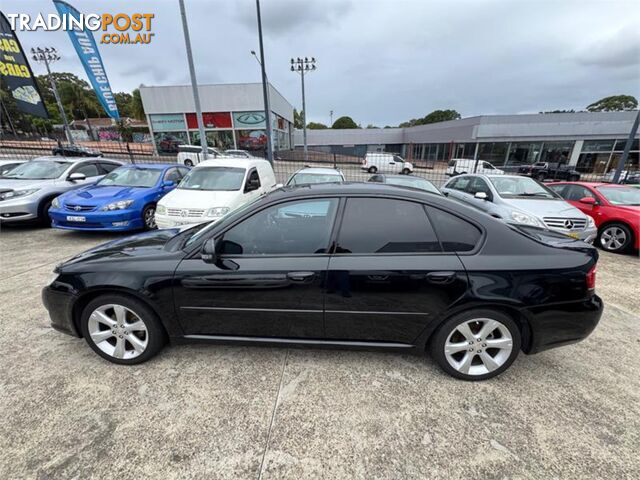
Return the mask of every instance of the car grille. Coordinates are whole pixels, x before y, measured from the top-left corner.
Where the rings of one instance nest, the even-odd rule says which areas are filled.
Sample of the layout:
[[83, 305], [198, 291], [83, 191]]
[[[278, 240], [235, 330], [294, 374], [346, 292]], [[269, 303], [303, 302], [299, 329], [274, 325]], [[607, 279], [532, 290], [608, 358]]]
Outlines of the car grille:
[[206, 210], [198, 209], [167, 209], [167, 213], [169, 216], [180, 217], [202, 217]]
[[79, 212], [86, 212], [95, 210], [96, 206], [75, 205], [73, 204], [65, 204], [65, 209], [70, 211]]
[[549, 217], [544, 217], [543, 219], [548, 228], [553, 229], [562, 229], [572, 231], [576, 231], [583, 230], [586, 226], [586, 219], [576, 218]]

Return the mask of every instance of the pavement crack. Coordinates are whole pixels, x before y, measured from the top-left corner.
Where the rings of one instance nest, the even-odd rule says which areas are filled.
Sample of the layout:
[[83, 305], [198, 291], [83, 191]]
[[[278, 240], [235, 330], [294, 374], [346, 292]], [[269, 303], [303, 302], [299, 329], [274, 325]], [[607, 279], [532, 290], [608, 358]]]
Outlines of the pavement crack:
[[277, 393], [275, 399], [272, 411], [272, 413], [268, 430], [266, 443], [262, 458], [258, 475], [258, 480], [261, 480], [265, 466], [265, 462], [266, 456], [268, 452], [274, 423], [277, 409], [279, 404], [280, 397], [282, 390], [284, 379], [285, 371], [288, 359], [289, 349], [287, 349], [285, 355], [282, 366], [282, 370]]

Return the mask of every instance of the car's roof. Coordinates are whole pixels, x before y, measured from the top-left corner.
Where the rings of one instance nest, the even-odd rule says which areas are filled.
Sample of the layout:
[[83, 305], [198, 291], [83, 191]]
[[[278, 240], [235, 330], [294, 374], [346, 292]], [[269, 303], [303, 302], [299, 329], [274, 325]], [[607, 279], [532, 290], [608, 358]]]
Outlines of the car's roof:
[[218, 158], [203, 161], [197, 164], [194, 168], [219, 166], [217, 167], [225, 167], [250, 168], [262, 163], [268, 163], [266, 160], [255, 158], [222, 157], [216, 157]]
[[17, 163], [24, 163], [28, 161], [27, 159], [0, 159], [0, 164]]
[[382, 176], [386, 178], [391, 178], [404, 179], [411, 178], [430, 181], [431, 180], [426, 179], [426, 178], [415, 175], [411, 175], [391, 174], [375, 174], [381, 176]]
[[340, 171], [336, 169], [327, 167], [305, 167], [295, 172], [295, 173], [324, 174], [331, 174], [342, 175]]
[[125, 165], [123, 161], [109, 158], [101, 157], [76, 157], [54, 156], [40, 156], [42, 157], [37, 157], [29, 161], [51, 161], [59, 163], [75, 163], [93, 161], [97, 161], [101, 162], [104, 161], [117, 163]]
[[291, 197], [314, 195], [382, 195], [411, 197], [417, 199], [432, 199], [433, 197], [444, 198], [427, 191], [389, 184], [374, 182], [344, 182], [342, 183], [327, 183], [307, 184], [295, 186], [285, 186], [275, 190], [270, 195], [276, 196]]
[[605, 187], [603, 186], [610, 187], [628, 187], [628, 184], [619, 184], [604, 182], [594, 182], [580, 181], [576, 182], [563, 181], [553, 182], [547, 185], [560, 185], [558, 184], [567, 185], [577, 185], [594, 188]]
[[170, 164], [139, 163], [137, 164], [124, 164], [123, 167], [131, 168], [152, 169], [156, 169], [161, 170], [174, 167], [182, 167], [182, 165], [178, 165], [174, 163]]

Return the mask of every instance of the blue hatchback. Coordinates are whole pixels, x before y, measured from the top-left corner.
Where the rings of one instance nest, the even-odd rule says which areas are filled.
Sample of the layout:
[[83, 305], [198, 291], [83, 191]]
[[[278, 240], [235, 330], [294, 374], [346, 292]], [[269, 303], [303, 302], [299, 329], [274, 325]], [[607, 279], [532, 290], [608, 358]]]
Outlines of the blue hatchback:
[[53, 227], [63, 229], [79, 230], [124, 231], [156, 228], [155, 219], [155, 209], [157, 201], [174, 188], [188, 171], [187, 167], [171, 164], [135, 164], [117, 168], [96, 183], [80, 189], [71, 191], [54, 199], [49, 212]]

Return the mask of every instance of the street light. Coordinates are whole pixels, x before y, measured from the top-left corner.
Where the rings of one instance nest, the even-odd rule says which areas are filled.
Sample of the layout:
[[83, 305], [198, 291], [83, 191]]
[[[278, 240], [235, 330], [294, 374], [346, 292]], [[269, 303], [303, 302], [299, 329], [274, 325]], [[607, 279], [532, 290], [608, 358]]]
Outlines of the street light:
[[62, 59], [55, 48], [43, 48], [38, 47], [36, 48], [31, 48], [32, 59], [39, 63], [44, 63], [54, 95], [63, 123], [66, 137], [69, 144], [73, 145], [74, 141], [70, 131], [68, 121], [58, 93], [56, 82], [51, 73], [50, 64]]
[[306, 112], [305, 89], [304, 76], [309, 73], [316, 70], [316, 60], [314, 56], [310, 58], [306, 57], [303, 59], [299, 57], [295, 59], [291, 57], [291, 71], [299, 73], [301, 77], [302, 97], [302, 110], [303, 130], [304, 160], [308, 161], [307, 131]]
[[273, 165], [272, 125], [271, 124], [270, 105], [269, 100], [268, 87], [264, 51], [262, 28], [260, 2], [256, 0], [257, 23], [258, 29], [259, 42], [260, 58], [259, 62], [261, 67], [263, 94], [267, 140], [267, 160]]

